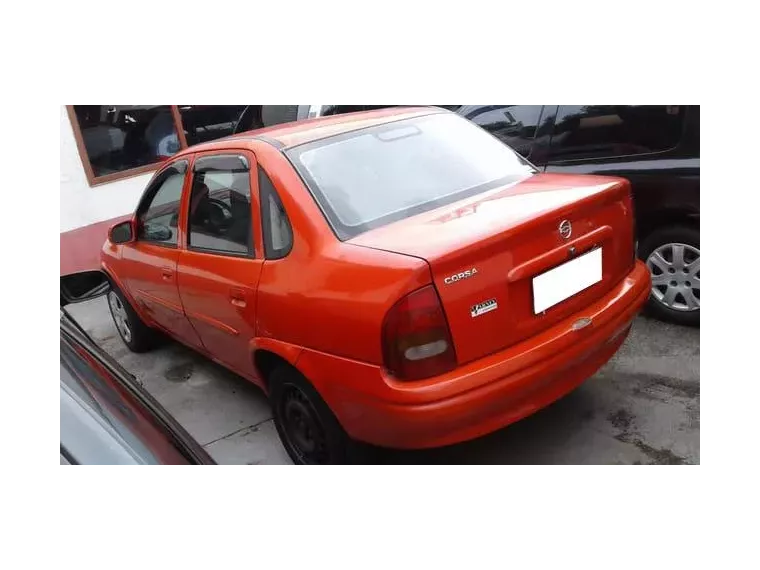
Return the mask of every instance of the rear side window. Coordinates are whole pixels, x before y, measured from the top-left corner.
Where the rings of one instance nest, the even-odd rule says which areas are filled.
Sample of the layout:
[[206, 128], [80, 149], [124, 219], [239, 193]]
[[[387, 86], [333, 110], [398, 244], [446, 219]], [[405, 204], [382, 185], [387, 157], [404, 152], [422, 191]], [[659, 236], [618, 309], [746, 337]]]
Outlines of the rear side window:
[[524, 156], [529, 155], [543, 109], [543, 105], [490, 105], [484, 106], [467, 107], [459, 111], [467, 118], [483, 128]]
[[267, 259], [280, 259], [288, 255], [293, 246], [293, 234], [291, 225], [286, 212], [270, 178], [263, 169], [259, 167], [259, 187], [262, 215], [262, 226], [264, 237], [264, 243], [265, 255]]
[[559, 106], [555, 129], [551, 142], [551, 157], [553, 161], [622, 156], [654, 153], [672, 149], [678, 144], [682, 133], [685, 107], [676, 105], [665, 106], [641, 105], [633, 106], [588, 105], [584, 106]]
[[252, 234], [252, 221], [250, 179], [247, 161], [241, 157], [231, 156], [213, 156], [200, 159], [196, 162], [191, 193], [189, 211], [189, 247], [213, 253], [248, 256], [252, 257], [254, 253]]
[[536, 172], [523, 158], [466, 119], [451, 113], [436, 114], [396, 121], [335, 136], [292, 148], [286, 153], [303, 178], [339, 238], [348, 239], [368, 230], [528, 177]]

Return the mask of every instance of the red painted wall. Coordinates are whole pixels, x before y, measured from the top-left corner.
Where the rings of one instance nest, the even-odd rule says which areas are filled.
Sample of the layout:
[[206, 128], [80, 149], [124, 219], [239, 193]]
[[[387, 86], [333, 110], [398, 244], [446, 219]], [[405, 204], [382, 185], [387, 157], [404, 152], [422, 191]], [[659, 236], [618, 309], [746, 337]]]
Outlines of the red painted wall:
[[64, 275], [81, 271], [98, 269], [100, 265], [99, 258], [102, 246], [107, 236], [108, 229], [113, 225], [129, 218], [131, 214], [79, 228], [60, 234], [60, 274]]

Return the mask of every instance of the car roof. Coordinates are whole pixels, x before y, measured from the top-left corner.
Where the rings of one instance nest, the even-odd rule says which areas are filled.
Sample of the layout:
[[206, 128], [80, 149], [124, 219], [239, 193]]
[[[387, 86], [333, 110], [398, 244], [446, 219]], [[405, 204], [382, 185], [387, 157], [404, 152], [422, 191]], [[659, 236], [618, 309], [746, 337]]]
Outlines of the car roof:
[[281, 150], [348, 132], [394, 121], [437, 113], [444, 113], [449, 111], [435, 107], [394, 107], [392, 108], [344, 114], [296, 121], [241, 133], [190, 147], [177, 155], [212, 150], [217, 150], [229, 147], [231, 142], [236, 141], [245, 142], [259, 140], [263, 140], [276, 146]]

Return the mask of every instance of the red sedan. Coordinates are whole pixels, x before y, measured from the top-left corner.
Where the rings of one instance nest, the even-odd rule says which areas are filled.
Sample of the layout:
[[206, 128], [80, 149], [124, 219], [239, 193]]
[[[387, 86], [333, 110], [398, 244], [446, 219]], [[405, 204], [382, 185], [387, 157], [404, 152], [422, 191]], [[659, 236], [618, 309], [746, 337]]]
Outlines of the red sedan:
[[112, 227], [102, 253], [102, 268], [113, 282], [108, 304], [122, 339], [133, 351], [147, 350], [160, 330], [259, 385], [271, 399], [276, 426], [288, 453], [297, 464], [346, 462], [352, 440], [401, 449], [441, 446], [481, 436], [523, 418], [571, 391], [604, 364], [625, 340], [633, 319], [649, 295], [650, 279], [646, 267], [634, 258], [631, 189], [624, 179], [592, 176], [539, 174], [528, 162], [483, 130], [457, 115], [435, 108], [404, 108], [353, 114], [276, 126], [189, 148], [173, 157], [151, 180], [131, 220]]

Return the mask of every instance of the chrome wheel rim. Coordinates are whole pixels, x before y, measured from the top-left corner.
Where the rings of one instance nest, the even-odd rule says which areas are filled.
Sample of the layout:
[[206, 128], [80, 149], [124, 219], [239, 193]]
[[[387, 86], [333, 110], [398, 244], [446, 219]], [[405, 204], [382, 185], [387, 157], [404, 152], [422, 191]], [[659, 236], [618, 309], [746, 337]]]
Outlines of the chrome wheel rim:
[[114, 322], [119, 333], [126, 342], [130, 342], [132, 337], [131, 331], [127, 314], [120, 298], [112, 291], [108, 293], [108, 300]]
[[681, 243], [667, 243], [654, 250], [646, 260], [652, 277], [652, 295], [659, 303], [672, 310], [682, 312], [698, 311], [700, 307], [700, 250], [690, 245]]

